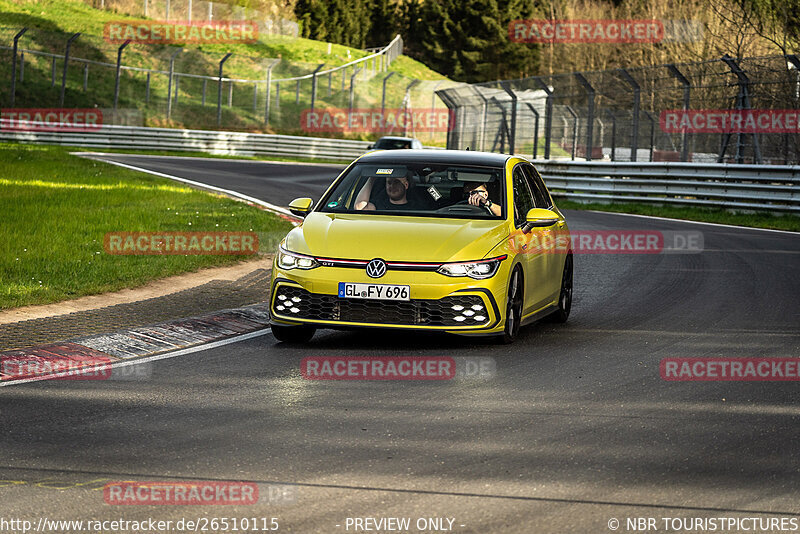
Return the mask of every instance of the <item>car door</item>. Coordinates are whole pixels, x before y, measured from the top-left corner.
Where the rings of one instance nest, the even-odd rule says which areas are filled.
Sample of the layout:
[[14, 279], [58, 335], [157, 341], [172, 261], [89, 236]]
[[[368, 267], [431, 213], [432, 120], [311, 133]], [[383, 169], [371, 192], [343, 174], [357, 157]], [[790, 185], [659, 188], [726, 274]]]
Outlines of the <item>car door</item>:
[[[541, 243], [552, 243], [553, 245], [547, 247], [547, 253], [543, 259], [546, 285], [549, 289], [546, 300], [551, 301], [557, 298], [561, 288], [561, 281], [566, 249], [560, 245], [566, 236], [562, 231], [565, 227], [565, 220], [561, 217], [556, 224], [551, 227], [531, 229], [535, 236]], [[522, 169], [532, 194], [533, 200], [536, 208], [553, 209], [553, 201], [541, 177], [531, 164], [523, 164]]]
[[547, 252], [538, 249], [532, 241], [530, 232], [524, 232], [527, 212], [534, 207], [534, 200], [529, 186], [521, 165], [516, 165], [512, 172], [512, 178], [515, 228], [513, 246], [519, 255], [524, 272], [524, 299], [523, 316], [536, 310], [544, 305], [549, 295], [549, 284], [544, 283], [547, 276]]

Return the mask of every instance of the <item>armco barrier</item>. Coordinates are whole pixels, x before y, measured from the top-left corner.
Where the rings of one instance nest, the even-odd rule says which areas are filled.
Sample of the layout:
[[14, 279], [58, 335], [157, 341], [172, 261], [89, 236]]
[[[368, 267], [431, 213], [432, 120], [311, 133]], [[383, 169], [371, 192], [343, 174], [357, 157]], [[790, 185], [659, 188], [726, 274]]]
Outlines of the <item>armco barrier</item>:
[[321, 158], [350, 161], [367, 151], [370, 142], [361, 141], [295, 136], [216, 131], [134, 127], [108, 125], [87, 131], [73, 132], [52, 127], [48, 131], [8, 129], [9, 122], [0, 118], [0, 141], [10, 141], [83, 147], [99, 149], [106, 148], [166, 151], [193, 151], [232, 155], [267, 155]]
[[634, 163], [630, 162], [543, 161], [539, 160], [535, 164], [554, 196], [582, 201], [659, 203], [800, 213], [800, 166], [789, 166], [663, 162]]

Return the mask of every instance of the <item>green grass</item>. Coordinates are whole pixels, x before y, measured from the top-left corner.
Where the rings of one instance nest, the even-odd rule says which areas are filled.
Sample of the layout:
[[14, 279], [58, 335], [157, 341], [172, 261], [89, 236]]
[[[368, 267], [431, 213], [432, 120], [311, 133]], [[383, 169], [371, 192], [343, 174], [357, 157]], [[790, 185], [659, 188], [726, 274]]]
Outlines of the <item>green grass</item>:
[[784, 215], [777, 215], [763, 212], [751, 213], [734, 212], [722, 209], [694, 207], [665, 206], [637, 203], [612, 203], [608, 204], [594, 203], [582, 203], [561, 199], [556, 202], [560, 209], [591, 210], [622, 213], [628, 213], [678, 219], [760, 228], [765, 228], [800, 232], [800, 216], [788, 214]]
[[399, 56], [391, 65], [391, 70], [397, 71], [401, 75], [411, 79], [432, 80], [446, 80], [446, 77], [434, 71], [422, 63], [405, 56]]
[[151, 280], [207, 267], [233, 264], [250, 256], [199, 255], [185, 256], [120, 256], [107, 254], [102, 247], [106, 232], [124, 231], [160, 232], [165, 231], [251, 231], [258, 232], [261, 252], [272, 252], [276, 243], [292, 225], [272, 214], [240, 202], [189, 188], [168, 180], [69, 155], [66, 148], [8, 144], [0, 144], [0, 226], [2, 233], [0, 244], [0, 309], [53, 302], [141, 285]]
[[[110, 21], [143, 18], [94, 8], [79, 0], [0, 0], [0, 41], [10, 43], [16, 30], [24, 26], [30, 28], [20, 41], [21, 47], [62, 55], [67, 37], [76, 32], [83, 33], [72, 45], [71, 56], [109, 63], [116, 63], [117, 46], [102, 39], [104, 24]], [[225, 76], [253, 80], [265, 80], [267, 58], [282, 58], [273, 71], [273, 80], [307, 74], [322, 62], [328, 69], [368, 55], [365, 51], [334, 44], [328, 54], [328, 43], [286, 36], [262, 35], [255, 44], [186, 44], [175, 60], [175, 70], [179, 72], [217, 76], [219, 59], [228, 52], [234, 53], [225, 65]], [[200, 79], [181, 78], [177, 100], [170, 121], [166, 120], [168, 76], [154, 73], [150, 81], [150, 102], [145, 104], [146, 78], [145, 73], [123, 70], [120, 83], [119, 109], [139, 111], [144, 126], [181, 127], [216, 129], [217, 84], [212, 80], [207, 84], [206, 103], [202, 103], [203, 83]], [[280, 85], [280, 105], [273, 103], [269, 129], [264, 126], [264, 86], [260, 87], [254, 112], [252, 84], [234, 84], [233, 107], [227, 107], [227, 85], [223, 90], [223, 106], [222, 129], [305, 134], [299, 128], [301, 110], [309, 108], [311, 81], [301, 82], [300, 104], [295, 104], [295, 83], [289, 81]], [[96, 107], [106, 109], [113, 107], [114, 99], [115, 71], [114, 67], [90, 66], [87, 89], [83, 89], [84, 75], [82, 63], [70, 62], [64, 108]], [[60, 85], [63, 62], [56, 60], [57, 82], [51, 86], [51, 58], [25, 54], [25, 78], [17, 84], [16, 107], [59, 107]], [[399, 73], [387, 83], [387, 106], [399, 106], [410, 79], [443, 80], [442, 76], [410, 58], [400, 56], [389, 68]], [[170, 56], [179, 46], [132, 44], [123, 53], [123, 65], [163, 70], [168, 68]], [[348, 107], [351, 68], [332, 74], [332, 95], [327, 92], [327, 75], [319, 80], [316, 106]], [[357, 107], [374, 106], [379, 100], [382, 75], [379, 71], [370, 81], [359, 80], [356, 86]], [[0, 79], [10, 79], [11, 51], [0, 51]], [[0, 102], [8, 102], [9, 84], [0, 84]], [[342, 77], [346, 82], [342, 91]], [[273, 83], [273, 100], [276, 89]]]
[[[96, 36], [94, 44], [103, 44], [108, 50], [116, 52], [117, 45], [109, 44], [102, 41], [104, 26], [108, 21], [133, 20], [146, 20], [142, 15], [133, 16], [109, 10], [97, 9], [80, 0], [0, 0], [0, 11], [2, 15], [2, 26], [20, 28], [24, 26], [49, 32], [49, 36], [42, 34], [37, 38], [43, 46], [63, 49], [65, 38], [78, 31], [84, 34], [74, 45], [73, 50], [76, 54], [88, 46], [92, 36]], [[198, 45], [188, 44], [182, 46], [186, 50], [198, 50], [221, 56], [229, 51], [239, 56], [279, 57], [288, 62], [302, 62], [317, 63], [320, 59], [330, 66], [337, 66], [368, 55], [367, 51], [331, 43], [331, 54], [327, 53], [328, 43], [297, 37], [261, 34], [257, 43], [213, 43]], [[404, 68], [419, 68], [419, 74], [434, 73], [421, 64], [406, 58], [414, 67], [408, 66]], [[166, 47], [158, 45], [146, 45], [141, 50], [159, 51]], [[29, 39], [34, 36], [30, 33], [22, 39]], [[387, 36], [387, 43], [395, 36]], [[126, 53], [126, 60], [133, 58]]]
[[[556, 143], [551, 141], [550, 146], [550, 157], [553, 158], [568, 157], [572, 155], [569, 153]], [[522, 144], [515, 147], [515, 152], [523, 154], [533, 154], [533, 141], [524, 141]], [[546, 141], [544, 137], [539, 137], [537, 141], [537, 157], [541, 158], [544, 157], [546, 145]]]

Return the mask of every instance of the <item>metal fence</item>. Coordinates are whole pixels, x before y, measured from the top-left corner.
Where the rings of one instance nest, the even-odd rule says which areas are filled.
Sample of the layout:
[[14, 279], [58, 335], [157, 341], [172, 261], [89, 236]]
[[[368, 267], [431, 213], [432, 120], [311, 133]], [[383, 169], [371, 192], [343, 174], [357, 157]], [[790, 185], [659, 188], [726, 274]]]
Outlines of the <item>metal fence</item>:
[[350, 162], [367, 151], [369, 143], [364, 141], [226, 131], [190, 130], [171, 128], [150, 128], [130, 126], [103, 125], [99, 127], [81, 131], [71, 131], [67, 128], [53, 128], [51, 124], [37, 123], [42, 129], [20, 130], [9, 120], [0, 118], [0, 141], [71, 146], [98, 149], [108, 148], [157, 151], [179, 151], [206, 152], [211, 154], [252, 156], [261, 155], [296, 157], [323, 158]]
[[706, 207], [720, 207], [739, 210], [760, 210], [800, 214], [800, 166], [667, 162], [646, 162], [554, 161], [537, 161], [537, 167], [554, 196], [563, 197], [581, 202], [629, 202]]
[[[421, 82], [391, 70], [391, 64], [403, 53], [403, 40], [399, 35], [377, 51], [367, 52], [316, 42], [311, 55], [330, 59], [330, 64], [292, 61], [227, 52], [226, 45], [217, 44], [185, 50], [176, 46], [145, 44], [110, 45], [102, 37], [16, 28], [0, 28], [0, 101], [8, 108], [101, 108], [118, 111], [103, 117], [107, 124], [157, 127], [161, 126], [303, 133], [301, 118], [304, 110], [322, 108], [344, 108], [438, 106], [433, 90], [441, 86], [440, 82]], [[391, 134], [425, 134], [427, 143], [437, 138], [444, 144], [445, 133], [396, 131]], [[259, 44], [247, 49], [257, 52]]]
[[283, 17], [285, 9], [276, 2], [264, 6], [272, 9], [256, 9], [246, 6], [202, 0], [84, 0], [85, 3], [95, 8], [162, 21], [189, 21], [248, 20], [258, 23], [259, 34], [299, 36], [299, 26], [297, 22]]
[[679, 161], [772, 164], [790, 164], [800, 162], [800, 142], [797, 129], [788, 133], [709, 133], [671, 132], [660, 124], [661, 113], [670, 110], [795, 110], [800, 107], [800, 60], [795, 56], [751, 57], [738, 61], [726, 56], [717, 60], [660, 66], [565, 74], [460, 86], [439, 90], [438, 94], [454, 114], [454, 126], [447, 138], [447, 148], [522, 153], [536, 158], [629, 161]]

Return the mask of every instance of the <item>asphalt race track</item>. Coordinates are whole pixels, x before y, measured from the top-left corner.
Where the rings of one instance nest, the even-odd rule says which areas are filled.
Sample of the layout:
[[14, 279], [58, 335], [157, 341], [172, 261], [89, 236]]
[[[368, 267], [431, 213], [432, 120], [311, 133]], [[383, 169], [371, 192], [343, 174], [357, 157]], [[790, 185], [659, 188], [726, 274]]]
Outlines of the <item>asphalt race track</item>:
[[[336, 176], [344, 169], [345, 165], [270, 163], [257, 161], [182, 157], [183, 158], [115, 154], [102, 157], [102, 159], [142, 168], [231, 190], [281, 206], [286, 206], [294, 198], [306, 196], [319, 197]], [[287, 179], [291, 180], [291, 187], [287, 186]]]
[[[664, 518], [793, 517], [800, 515], [800, 416], [798, 382], [670, 382], [661, 379], [658, 363], [668, 357], [797, 357], [800, 353], [800, 243], [797, 235], [591, 212], [567, 212], [570, 229], [695, 230], [703, 233], [705, 250], [700, 254], [576, 255], [574, 309], [567, 325], [538, 323], [525, 328], [514, 346], [500, 346], [452, 336], [391, 333], [320, 331], [306, 347], [278, 345], [271, 334], [151, 363], [151, 379], [136, 381], [48, 381], [0, 388], [0, 500], [5, 518], [161, 520], [231, 517], [278, 518], [280, 532], [356, 532], [347, 518], [428, 518], [453, 518], [452, 532], [604, 533], [619, 520], [626, 533], [626, 518], [655, 518], [662, 533]], [[113, 160], [236, 190], [282, 206], [297, 195], [317, 197], [341, 167], [232, 161], [114, 156]], [[312, 356], [443, 355], [493, 359], [495, 375], [436, 382], [386, 381], [309, 381], [300, 377], [300, 358]], [[102, 487], [107, 481], [164, 481], [231, 480], [290, 486], [293, 497], [249, 506], [113, 506], [104, 503]]]

